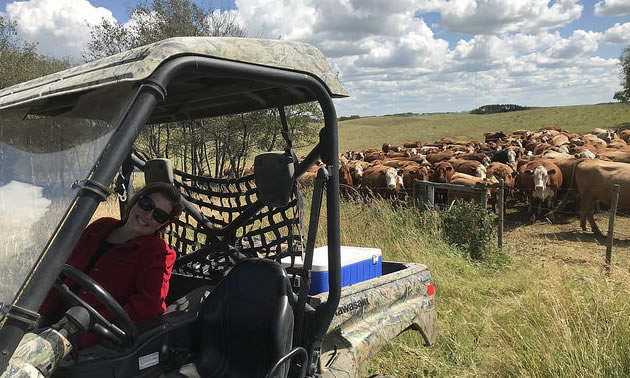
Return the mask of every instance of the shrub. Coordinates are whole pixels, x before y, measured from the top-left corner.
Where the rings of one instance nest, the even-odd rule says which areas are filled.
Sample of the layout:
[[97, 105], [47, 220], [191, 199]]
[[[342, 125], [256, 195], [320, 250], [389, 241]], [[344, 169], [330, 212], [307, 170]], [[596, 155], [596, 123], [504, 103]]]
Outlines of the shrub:
[[494, 243], [496, 232], [496, 215], [492, 213], [480, 208], [479, 205], [471, 202], [456, 202], [452, 207], [444, 209], [440, 212], [442, 228], [442, 237], [447, 243], [456, 247], [467, 254], [471, 259], [478, 260], [486, 260], [489, 254], [496, 251]]

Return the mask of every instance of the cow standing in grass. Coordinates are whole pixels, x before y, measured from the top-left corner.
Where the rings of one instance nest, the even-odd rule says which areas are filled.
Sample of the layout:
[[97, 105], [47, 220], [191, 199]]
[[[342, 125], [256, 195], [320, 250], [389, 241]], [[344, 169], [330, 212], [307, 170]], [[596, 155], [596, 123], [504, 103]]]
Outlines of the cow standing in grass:
[[598, 160], [584, 160], [575, 167], [575, 180], [581, 197], [580, 222], [581, 228], [586, 232], [586, 220], [588, 219], [592, 230], [595, 234], [601, 236], [601, 232], [595, 222], [594, 217], [594, 208], [598, 201], [610, 207], [612, 196], [613, 187], [616, 183], [620, 185], [618, 209], [630, 209], [630, 164], [617, 162], [609, 162]]
[[544, 204], [549, 212], [549, 217], [553, 220], [553, 212], [558, 191], [562, 184], [563, 180], [562, 172], [557, 165], [550, 161], [546, 160], [536, 160], [529, 163], [523, 167], [522, 172], [518, 175], [517, 180], [519, 187], [526, 195], [528, 202], [528, 214], [532, 223], [536, 221], [536, 215], [542, 216], [542, 207]]

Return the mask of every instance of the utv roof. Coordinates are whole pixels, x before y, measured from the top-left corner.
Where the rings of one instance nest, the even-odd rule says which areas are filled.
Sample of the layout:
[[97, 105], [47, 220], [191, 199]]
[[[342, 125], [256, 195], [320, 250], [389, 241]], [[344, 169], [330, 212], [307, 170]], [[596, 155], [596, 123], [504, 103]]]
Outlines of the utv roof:
[[[68, 99], [98, 88], [124, 88], [147, 79], [164, 63], [178, 57], [188, 57], [211, 58], [303, 73], [314, 77], [321, 82], [333, 98], [348, 96], [322, 53], [315, 47], [305, 43], [285, 41], [244, 38], [210, 37], [180, 37], [168, 39], [91, 62], [0, 90], [0, 109], [28, 106], [35, 106], [41, 114], [61, 112], [60, 103], [67, 103]], [[174, 87], [167, 88], [167, 100], [149, 121], [156, 122], [175, 120], [192, 116], [206, 116], [266, 108], [276, 105], [285, 105], [312, 101], [308, 94], [298, 89], [280, 91], [271, 84], [215, 77], [211, 74], [196, 72], [183, 72]], [[269, 97], [274, 97], [274, 105], [268, 102]], [[52, 107], [51, 102], [58, 103]]]

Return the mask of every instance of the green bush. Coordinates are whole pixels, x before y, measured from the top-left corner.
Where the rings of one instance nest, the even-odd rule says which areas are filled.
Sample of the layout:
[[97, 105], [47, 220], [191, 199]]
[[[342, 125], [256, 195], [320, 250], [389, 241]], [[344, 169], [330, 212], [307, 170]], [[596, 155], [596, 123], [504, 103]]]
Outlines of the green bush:
[[489, 254], [496, 252], [495, 241], [496, 231], [496, 216], [494, 213], [481, 209], [478, 204], [470, 202], [456, 202], [452, 207], [444, 209], [440, 212], [442, 235], [443, 239], [449, 244], [456, 247], [467, 254], [471, 259], [478, 260], [487, 260]]

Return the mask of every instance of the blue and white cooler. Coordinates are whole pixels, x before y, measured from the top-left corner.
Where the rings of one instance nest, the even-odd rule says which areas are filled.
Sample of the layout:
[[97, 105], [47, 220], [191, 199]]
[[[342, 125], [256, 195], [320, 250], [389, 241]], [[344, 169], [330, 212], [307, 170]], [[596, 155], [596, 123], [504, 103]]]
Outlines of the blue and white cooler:
[[[341, 246], [341, 275], [342, 287], [368, 280], [382, 275], [382, 254], [380, 249], [345, 246]], [[309, 291], [309, 295], [315, 295], [320, 293], [329, 291], [328, 278], [328, 249], [326, 245], [322, 247], [315, 248], [314, 252], [311, 279], [311, 285]], [[296, 267], [302, 267], [302, 259], [297, 257], [295, 263]], [[283, 265], [287, 266], [291, 259], [288, 257], [282, 260]]]

